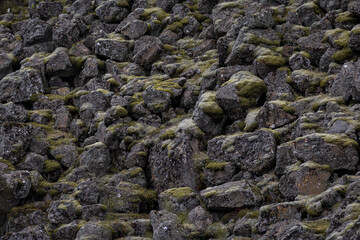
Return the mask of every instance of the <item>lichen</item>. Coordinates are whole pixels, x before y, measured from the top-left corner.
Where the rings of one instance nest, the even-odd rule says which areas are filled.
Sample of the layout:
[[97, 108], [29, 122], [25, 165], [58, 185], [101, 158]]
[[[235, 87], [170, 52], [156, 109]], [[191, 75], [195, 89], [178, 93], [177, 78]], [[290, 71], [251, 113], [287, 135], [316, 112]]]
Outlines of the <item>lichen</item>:
[[206, 164], [205, 168], [213, 171], [220, 171], [224, 170], [225, 166], [229, 164], [229, 162], [208, 162], [210, 163]]

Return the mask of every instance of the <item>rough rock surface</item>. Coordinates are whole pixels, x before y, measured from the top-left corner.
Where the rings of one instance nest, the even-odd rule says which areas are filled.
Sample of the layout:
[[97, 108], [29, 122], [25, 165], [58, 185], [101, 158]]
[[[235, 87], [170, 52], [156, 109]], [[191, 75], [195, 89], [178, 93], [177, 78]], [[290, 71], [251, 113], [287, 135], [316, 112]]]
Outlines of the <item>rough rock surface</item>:
[[45, 240], [124, 239], [128, 240], [169, 239], [286, 240], [345, 240], [360, 239], [360, 164], [359, 160], [360, 122], [360, 0], [57, 0], [0, 0], [0, 240], [41, 239]]

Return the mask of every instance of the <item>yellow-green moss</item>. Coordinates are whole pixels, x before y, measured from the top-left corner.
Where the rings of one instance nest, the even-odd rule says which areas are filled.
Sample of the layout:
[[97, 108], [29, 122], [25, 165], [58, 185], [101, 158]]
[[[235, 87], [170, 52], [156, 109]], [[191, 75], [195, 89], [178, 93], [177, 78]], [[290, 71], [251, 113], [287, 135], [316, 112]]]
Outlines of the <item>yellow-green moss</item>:
[[170, 128], [168, 129], [160, 135], [161, 140], [174, 139], [176, 135], [175, 132], [176, 134], [176, 129], [174, 128]]
[[341, 33], [334, 42], [335, 45], [339, 48], [344, 48], [348, 47], [348, 43], [350, 38], [350, 33], [351, 35], [350, 31], [345, 31]]
[[295, 108], [291, 106], [291, 103], [286, 101], [274, 100], [276, 101], [270, 101], [269, 104], [272, 104], [280, 108], [287, 113], [292, 114], [296, 113], [295, 112]]
[[336, 102], [338, 104], [344, 104], [344, 101], [342, 97], [335, 97], [323, 96], [317, 99], [313, 102], [312, 103], [312, 108], [315, 112], [316, 111], [322, 106], [325, 105], [329, 102]]
[[220, 171], [224, 170], [225, 166], [229, 164], [229, 162], [211, 162], [207, 164], [206, 164], [205, 168], [208, 169], [212, 170], [213, 171]]
[[357, 148], [359, 147], [359, 144], [354, 140], [350, 138], [345, 134], [321, 134], [321, 136], [324, 140], [326, 143], [333, 144], [337, 145], [341, 147], [354, 146]]
[[359, 24], [355, 26], [354, 26], [351, 31], [351, 34], [356, 35], [360, 35], [360, 24]]
[[167, 196], [173, 197], [178, 199], [180, 201], [186, 198], [191, 197], [195, 197], [196, 195], [196, 194], [191, 188], [187, 187], [183, 187], [179, 188], [175, 188], [169, 189], [163, 192], [162, 195]]
[[157, 7], [152, 7], [154, 8], [150, 8], [144, 9], [144, 11], [141, 16], [142, 19], [146, 20], [150, 19], [151, 16], [155, 16], [156, 20], [162, 21], [164, 19], [168, 16], [170, 15], [167, 13], [162, 9]]
[[352, 50], [349, 48], [346, 48], [342, 49], [338, 51], [333, 55], [332, 56], [331, 58], [336, 61], [336, 62], [341, 63], [345, 60], [351, 58], [353, 54]]
[[8, 161], [4, 159], [0, 158], [0, 163], [3, 163], [7, 165], [8, 166], [8, 170], [12, 170], [11, 171], [15, 170], [15, 167]]
[[330, 224], [330, 220], [328, 219], [319, 219], [321, 220], [309, 221], [304, 221], [300, 224], [304, 227], [304, 229], [312, 231], [318, 234], [326, 235], [325, 234], [327, 229], [329, 228]]
[[212, 92], [211, 91], [204, 93], [201, 97], [200, 103], [199, 104], [199, 108], [205, 113], [210, 116], [214, 118], [221, 118], [223, 114], [223, 111], [221, 107], [217, 104], [216, 99], [216, 92]]
[[353, 13], [346, 11], [347, 12], [343, 12], [339, 14], [338, 14], [337, 18], [335, 20], [336, 23], [354, 22], [358, 21], [357, 20], [357, 18], [356, 15], [355, 17]]
[[61, 169], [61, 166], [57, 161], [53, 160], [45, 160], [44, 163], [44, 168], [43, 172], [46, 174], [47, 174], [57, 171]]

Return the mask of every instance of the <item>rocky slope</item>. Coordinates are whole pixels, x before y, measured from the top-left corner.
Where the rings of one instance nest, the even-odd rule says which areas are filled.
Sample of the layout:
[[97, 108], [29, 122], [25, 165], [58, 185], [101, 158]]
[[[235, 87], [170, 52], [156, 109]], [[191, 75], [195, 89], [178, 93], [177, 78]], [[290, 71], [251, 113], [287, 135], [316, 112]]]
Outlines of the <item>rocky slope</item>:
[[258, 239], [352, 240], [360, 239], [360, 175], [359, 152], [360, 126], [360, 2], [356, 0], [185, 0], [90, 0], [34, 1], [3, 1], [0, 18], [0, 240], [31, 239], [55, 240], [78, 239], [239, 239], [243, 240]]

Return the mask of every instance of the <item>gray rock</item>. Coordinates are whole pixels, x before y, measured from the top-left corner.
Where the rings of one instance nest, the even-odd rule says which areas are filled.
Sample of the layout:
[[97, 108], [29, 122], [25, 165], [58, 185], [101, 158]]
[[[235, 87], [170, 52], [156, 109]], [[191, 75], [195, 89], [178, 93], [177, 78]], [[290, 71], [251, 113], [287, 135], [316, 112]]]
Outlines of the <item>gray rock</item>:
[[289, 63], [290, 67], [293, 71], [295, 70], [306, 69], [310, 70], [312, 69], [311, 62], [305, 55], [304, 57], [301, 53], [297, 53], [293, 55], [289, 58]]
[[303, 25], [309, 27], [313, 23], [320, 20], [321, 19], [320, 10], [316, 4], [312, 3], [308, 4], [304, 4], [298, 8], [297, 7], [297, 12], [301, 21]]
[[264, 127], [271, 128], [278, 128], [290, 123], [296, 120], [295, 112], [295, 108], [293, 108], [289, 102], [283, 101], [271, 101], [267, 102], [261, 107], [259, 112], [256, 117], [260, 128]]
[[245, 180], [234, 182], [230, 182], [217, 186], [213, 187], [209, 187], [201, 191], [200, 195], [206, 204], [207, 208], [215, 210], [229, 210], [248, 207], [256, 206], [262, 201], [262, 197], [259, 190], [256, 186], [249, 183]]
[[125, 19], [129, 12], [128, 8], [122, 6], [117, 3], [120, 1], [113, 0], [109, 0], [111, 1], [106, 1], [96, 8], [95, 11], [96, 15], [98, 16], [101, 21], [108, 23], [116, 22], [118, 23]]
[[85, 151], [80, 155], [80, 164], [81, 166], [85, 166], [91, 173], [93, 173], [98, 176], [103, 176], [107, 172], [108, 164], [109, 166], [111, 160], [110, 158], [110, 154], [105, 144], [104, 144], [100, 142], [85, 147]]
[[323, 0], [319, 1], [319, 3], [320, 7], [324, 9], [328, 12], [332, 10], [340, 9], [341, 7], [341, 3], [340, 1], [328, 0]]
[[35, 226], [31, 226], [24, 229], [18, 232], [14, 233], [9, 233], [5, 235], [2, 239], [5, 240], [10, 240], [29, 239], [47, 240], [51, 240], [50, 236], [48, 234], [43, 225], [39, 225]]
[[159, 90], [152, 86], [149, 86], [144, 90], [142, 94], [145, 105], [153, 112], [156, 113], [160, 113], [165, 111], [169, 108], [171, 101], [171, 94], [168, 92]]
[[76, 162], [78, 156], [78, 152], [75, 146], [71, 145], [62, 145], [58, 147], [57, 147], [52, 150], [51, 150], [50, 154], [56, 159], [64, 166], [68, 168], [74, 166], [74, 165]]
[[170, 239], [178, 239], [180, 240], [185, 239], [184, 236], [184, 231], [180, 223], [180, 219], [178, 218], [176, 214], [165, 211], [167, 210], [160, 211], [156, 211], [154, 210], [150, 212], [150, 215], [151, 223], [153, 230], [153, 239], [155, 240]]
[[53, 239], [56, 240], [72, 240], [76, 238], [76, 234], [78, 230], [78, 224], [79, 224], [78, 220], [76, 220], [68, 224], [65, 224], [56, 229], [55, 233], [53, 235]]
[[157, 2], [157, 6], [163, 9], [167, 12], [169, 12], [175, 5], [175, 4], [179, 3], [179, 0], [158, 0]]
[[70, 48], [74, 43], [80, 40], [84, 30], [81, 22], [73, 21], [63, 18], [59, 18], [54, 27], [53, 28], [52, 40], [53, 39], [57, 46], [62, 47]]
[[139, 20], [134, 20], [130, 22], [129, 22], [124, 26], [121, 29], [121, 33], [125, 36], [129, 37], [131, 39], [138, 39], [143, 36], [145, 35], [148, 30], [148, 27], [146, 22]]
[[26, 69], [22, 70], [19, 70], [15, 72], [9, 74], [4, 77], [0, 80], [0, 102], [7, 102], [11, 101], [15, 103], [19, 103], [29, 101], [31, 96], [37, 93], [41, 93], [44, 91], [42, 78], [40, 74], [37, 70], [33, 69]]
[[218, 2], [218, 0], [199, 0], [198, 4], [199, 8], [199, 10], [200, 12], [210, 14], [215, 6]]
[[52, 29], [50, 25], [46, 22], [39, 19], [31, 19], [24, 24], [22, 28], [18, 33], [23, 40], [24, 38], [24, 43], [29, 46], [38, 43], [50, 41], [52, 40]]
[[5, 76], [13, 71], [13, 60], [6, 54], [0, 54], [0, 80]]
[[75, 194], [74, 194], [76, 199], [83, 205], [97, 204], [99, 201], [101, 193], [101, 191], [97, 184], [94, 180], [88, 179], [88, 180], [81, 182], [75, 190], [74, 189]]
[[46, 58], [46, 73], [50, 75], [57, 75], [63, 77], [69, 77], [74, 75], [75, 73], [68, 54], [64, 48], [57, 48], [53, 53]]
[[175, 188], [169, 189], [163, 192], [159, 195], [159, 206], [160, 210], [166, 210], [173, 213], [178, 214], [180, 213], [185, 214], [189, 212], [194, 208], [200, 204], [200, 200], [199, 197], [191, 188], [187, 187], [182, 187], [184, 188]]
[[54, 125], [55, 128], [60, 130], [63, 131], [69, 131], [70, 125], [72, 120], [70, 112], [68, 108], [64, 106], [63, 106], [56, 111], [54, 117], [55, 122]]
[[69, 223], [78, 218], [78, 217], [81, 213], [81, 206], [78, 201], [74, 200], [60, 200], [58, 201], [52, 201], [50, 204], [49, 208], [47, 209], [48, 217], [50, 223], [56, 226], [60, 226], [60, 225]]
[[45, 161], [45, 157], [35, 153], [30, 153], [26, 155], [25, 160], [16, 166], [19, 169], [31, 171], [37, 171], [42, 174], [44, 162]]
[[239, 168], [256, 174], [260, 174], [270, 169], [273, 165], [275, 161], [276, 143], [274, 135], [272, 132], [264, 130], [260, 130], [254, 133], [239, 133], [228, 137], [220, 136], [209, 140], [207, 149], [209, 158], [217, 162], [234, 162]]
[[[298, 160], [302, 162], [312, 161], [322, 165], [329, 165], [334, 170], [344, 170], [353, 171], [357, 169], [357, 165], [359, 158], [358, 152], [357, 151], [358, 143], [345, 135], [337, 134], [324, 134], [314, 133], [280, 145], [277, 150], [276, 161], [276, 166], [275, 170], [277, 174], [283, 174], [286, 166], [289, 166], [293, 164]], [[312, 148], [312, 151], [307, 150]]]
[[159, 39], [159, 38], [152, 36], [144, 36], [135, 42], [133, 61], [134, 59], [134, 62], [146, 68], [150, 68], [151, 64], [157, 60], [162, 49], [163, 44], [162, 43]]
[[94, 55], [95, 53], [98, 57], [107, 58], [117, 61], [122, 62], [127, 60], [129, 56], [129, 42], [124, 40], [106, 39], [99, 39], [95, 42], [94, 49]]
[[75, 240], [95, 239], [98, 239], [111, 240], [112, 238], [111, 230], [93, 222], [89, 222], [81, 227], [77, 233], [76, 236]]
[[209, 226], [213, 223], [213, 219], [210, 213], [200, 206], [197, 206], [189, 213], [186, 221], [191, 224], [194, 225], [196, 230], [204, 233]]
[[41, 19], [46, 21], [53, 17], [57, 17], [58, 16], [62, 13], [63, 7], [61, 2], [41, 2], [36, 6], [37, 12], [37, 13]]
[[0, 122], [9, 121], [15, 121], [21, 123], [21, 122], [25, 122], [28, 118], [28, 111], [25, 109], [20, 105], [15, 104], [11, 102], [10, 102], [6, 104], [0, 104]]

